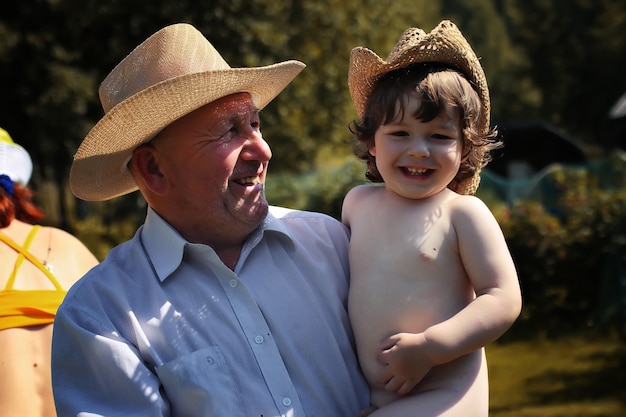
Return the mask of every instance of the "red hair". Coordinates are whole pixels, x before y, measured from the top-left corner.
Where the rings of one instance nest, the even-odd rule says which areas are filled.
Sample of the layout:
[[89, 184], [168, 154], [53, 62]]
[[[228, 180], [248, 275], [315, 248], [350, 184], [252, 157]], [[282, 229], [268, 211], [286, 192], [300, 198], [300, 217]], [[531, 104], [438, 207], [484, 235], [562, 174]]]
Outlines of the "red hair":
[[32, 201], [33, 193], [29, 188], [23, 186], [18, 183], [14, 183], [13, 188], [13, 195], [10, 197], [4, 188], [0, 186], [0, 228], [6, 227], [15, 219], [31, 224], [34, 224], [44, 217], [44, 213], [39, 210]]

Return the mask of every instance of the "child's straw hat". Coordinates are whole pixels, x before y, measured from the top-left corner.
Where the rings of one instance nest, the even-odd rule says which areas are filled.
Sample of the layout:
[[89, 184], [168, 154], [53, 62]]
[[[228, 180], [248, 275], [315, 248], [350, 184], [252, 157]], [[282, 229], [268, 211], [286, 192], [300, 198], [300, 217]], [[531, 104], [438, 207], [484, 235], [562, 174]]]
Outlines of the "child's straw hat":
[[[478, 58], [467, 41], [454, 23], [444, 20], [428, 34], [418, 28], [410, 28], [405, 31], [385, 61], [367, 47], [356, 47], [351, 52], [348, 79], [349, 90], [358, 115], [362, 118], [367, 100], [379, 78], [388, 72], [417, 63], [443, 63], [456, 69], [466, 76], [479, 96], [482, 104], [482, 109], [479, 127], [482, 133], [488, 132], [490, 125], [490, 100], [488, 87], [485, 75]], [[474, 176], [458, 186], [457, 192], [464, 194], [473, 194], [478, 186], [480, 170], [478, 168]]]

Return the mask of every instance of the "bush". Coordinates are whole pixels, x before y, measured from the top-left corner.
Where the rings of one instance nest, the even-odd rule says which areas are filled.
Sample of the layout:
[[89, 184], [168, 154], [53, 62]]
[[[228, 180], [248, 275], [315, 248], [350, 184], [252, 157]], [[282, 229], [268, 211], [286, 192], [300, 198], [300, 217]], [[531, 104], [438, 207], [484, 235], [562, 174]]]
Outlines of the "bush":
[[328, 170], [315, 172], [300, 176], [288, 175], [269, 175], [266, 185], [267, 199], [271, 204], [293, 208], [326, 213], [337, 219], [341, 219], [341, 209], [344, 197], [348, 190], [358, 184], [364, 183], [365, 166], [355, 159], [342, 167]]
[[579, 328], [583, 326], [615, 326], [624, 331], [626, 320], [626, 189], [623, 184], [626, 172], [624, 158], [615, 154], [609, 161], [611, 170], [604, 166], [571, 168], [557, 167], [546, 177], [546, 186], [552, 188], [551, 198], [557, 204], [546, 206], [537, 201], [519, 201], [510, 208], [495, 213], [502, 227], [517, 267], [522, 287], [525, 305], [521, 321], [538, 324], [545, 328], [566, 330]]

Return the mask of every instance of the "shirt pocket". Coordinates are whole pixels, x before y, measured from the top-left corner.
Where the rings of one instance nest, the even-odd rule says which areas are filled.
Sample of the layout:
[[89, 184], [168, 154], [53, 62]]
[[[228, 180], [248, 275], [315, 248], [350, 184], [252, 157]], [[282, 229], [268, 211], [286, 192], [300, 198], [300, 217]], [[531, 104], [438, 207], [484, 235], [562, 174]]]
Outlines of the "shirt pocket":
[[173, 416], [182, 417], [244, 417], [241, 398], [230, 369], [218, 347], [209, 347], [175, 359], [156, 368], [164, 390], [171, 407]]

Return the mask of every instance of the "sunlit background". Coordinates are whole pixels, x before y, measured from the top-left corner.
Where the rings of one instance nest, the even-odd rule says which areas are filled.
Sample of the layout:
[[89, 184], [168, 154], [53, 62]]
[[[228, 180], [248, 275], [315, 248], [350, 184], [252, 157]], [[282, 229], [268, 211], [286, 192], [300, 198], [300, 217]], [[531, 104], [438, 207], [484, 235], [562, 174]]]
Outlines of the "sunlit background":
[[307, 63], [307, 69], [262, 113], [262, 131], [274, 151], [266, 192], [272, 204], [325, 212], [338, 218], [344, 192], [364, 180], [364, 168], [352, 155], [348, 124], [355, 116], [347, 89], [348, 56], [354, 46], [366, 46], [385, 58], [404, 29], [415, 25], [429, 32], [442, 18], [456, 22], [481, 58], [492, 94], [492, 123], [498, 126], [506, 146], [484, 173], [478, 193], [498, 218], [517, 264], [526, 303], [521, 319], [502, 339], [490, 347], [491, 416], [626, 416], [626, 233], [626, 2], [614, 0], [290, 0], [165, 0], [30, 0], [5, 2], [0, 9], [0, 126], [30, 152], [36, 166], [31, 183], [47, 216], [45, 221], [76, 234], [102, 259], [112, 246], [131, 237], [144, 216], [145, 204], [137, 193], [105, 203], [87, 203], [76, 200], [66, 187], [71, 158], [83, 137], [103, 114], [96, 94], [100, 81], [133, 48], [158, 29], [175, 22], [190, 22], [203, 32], [233, 67], [263, 65], [294, 58]]

